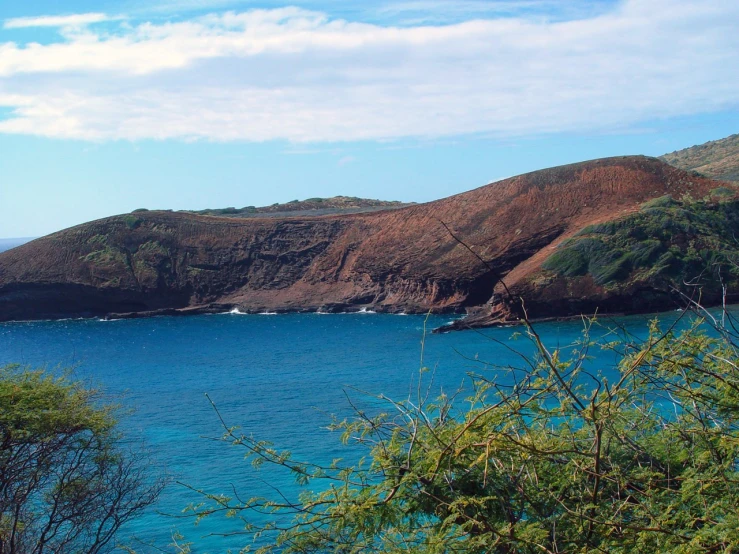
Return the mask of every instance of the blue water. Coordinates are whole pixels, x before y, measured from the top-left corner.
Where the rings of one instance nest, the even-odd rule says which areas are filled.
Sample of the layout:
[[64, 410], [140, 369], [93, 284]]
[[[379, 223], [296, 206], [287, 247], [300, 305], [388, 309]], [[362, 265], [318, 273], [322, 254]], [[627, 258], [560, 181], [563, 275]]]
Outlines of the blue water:
[[[337, 435], [326, 430], [332, 415], [351, 416], [346, 392], [360, 405], [372, 405], [358, 390], [402, 399], [416, 394], [425, 317], [370, 314], [322, 315], [317, 314], [271, 315], [224, 314], [183, 318], [171, 317], [115, 321], [81, 320], [0, 324], [0, 365], [13, 362], [54, 369], [73, 366], [75, 375], [103, 388], [133, 411], [122, 423], [132, 441], [142, 441], [155, 460], [155, 467], [192, 486], [213, 493], [230, 494], [232, 485], [244, 497], [270, 493], [265, 480], [295, 494], [292, 477], [268, 470], [255, 471], [237, 448], [208, 439], [221, 436], [222, 428], [204, 393], [209, 393], [228, 423], [307, 460], [356, 459], [357, 452], [342, 445]], [[512, 340], [513, 328], [425, 336], [424, 365], [436, 370], [425, 375], [427, 385], [433, 373], [432, 393], [457, 391], [469, 372], [486, 372], [486, 363], [521, 366], [521, 360], [496, 340], [528, 354], [534, 349], [525, 339]], [[165, 490], [157, 507], [126, 529], [126, 535], [165, 548], [175, 531], [194, 543], [193, 552], [223, 552], [250, 544], [248, 536], [218, 536], [241, 529], [239, 521], [217, 517], [207, 519], [195, 528], [191, 519], [178, 517], [187, 505], [201, 501], [200, 496], [174, 483]], [[581, 336], [582, 322], [539, 324], [538, 331], [550, 347], [569, 345]], [[647, 317], [631, 317], [619, 321], [633, 331], [644, 333]], [[427, 324], [430, 329], [448, 321], [449, 317], [431, 316]], [[139, 551], [150, 551], [139, 543]]]
[[0, 238], [0, 253], [10, 249], [22, 245], [34, 239], [29, 237], [30, 238]]

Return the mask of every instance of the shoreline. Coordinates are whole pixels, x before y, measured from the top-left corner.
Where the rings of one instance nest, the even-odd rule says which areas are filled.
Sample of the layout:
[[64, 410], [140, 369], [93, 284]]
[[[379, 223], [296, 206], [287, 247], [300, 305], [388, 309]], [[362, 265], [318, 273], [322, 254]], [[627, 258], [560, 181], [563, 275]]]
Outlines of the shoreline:
[[[465, 331], [492, 328], [508, 328], [525, 325], [522, 319], [491, 318], [487, 315], [475, 314], [463, 314], [458, 311], [393, 311], [371, 306], [347, 307], [348, 309], [331, 311], [308, 309], [287, 310], [283, 309], [258, 311], [241, 308], [237, 306], [210, 305], [187, 308], [171, 308], [138, 312], [118, 313], [110, 313], [102, 315], [78, 315], [59, 317], [46, 317], [31, 319], [17, 319], [0, 321], [0, 325], [7, 323], [28, 323], [70, 321], [97, 321], [106, 322], [163, 317], [180, 317], [204, 315], [308, 315], [360, 315], [433, 316], [456, 315], [463, 316], [431, 330], [432, 334], [444, 334], [457, 331]], [[533, 324], [571, 321], [584, 318], [617, 318], [642, 315], [660, 316], [672, 312], [683, 312], [685, 308], [676, 307], [657, 311], [650, 310], [631, 312], [605, 312], [601, 313], [548, 316], [528, 319]], [[722, 304], [710, 304], [702, 307], [715, 308]], [[739, 305], [739, 303], [725, 306], [729, 308]]]

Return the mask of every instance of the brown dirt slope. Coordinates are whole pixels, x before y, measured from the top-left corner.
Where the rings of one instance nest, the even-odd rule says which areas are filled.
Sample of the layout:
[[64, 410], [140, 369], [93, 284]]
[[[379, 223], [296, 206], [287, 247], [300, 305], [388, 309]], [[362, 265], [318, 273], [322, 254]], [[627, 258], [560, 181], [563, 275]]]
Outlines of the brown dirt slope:
[[660, 159], [680, 169], [694, 171], [705, 177], [724, 181], [739, 182], [739, 134], [735, 134], [726, 138], [691, 147], [664, 155]]
[[[718, 186], [716, 182], [676, 169], [654, 158], [635, 156], [604, 159], [554, 168], [511, 178], [442, 200], [395, 210], [350, 215], [272, 219], [238, 219], [152, 211], [107, 218], [61, 231], [0, 254], [0, 320], [110, 315], [130, 312], [142, 314], [222, 310], [237, 307], [244, 311], [342, 310], [369, 307], [379, 311], [457, 311], [487, 303], [499, 278], [510, 274], [512, 285], [537, 271], [545, 252], [586, 225], [632, 213], [642, 202], [668, 194], [677, 197], [688, 193], [699, 198]], [[452, 237], [443, 224], [487, 262], [487, 267]]]

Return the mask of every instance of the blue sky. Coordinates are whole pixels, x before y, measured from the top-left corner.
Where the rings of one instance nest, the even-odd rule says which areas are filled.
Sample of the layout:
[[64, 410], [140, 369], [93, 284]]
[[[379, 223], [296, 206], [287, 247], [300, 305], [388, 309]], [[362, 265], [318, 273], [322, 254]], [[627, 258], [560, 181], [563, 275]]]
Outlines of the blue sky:
[[316, 196], [348, 195], [408, 201], [427, 201], [468, 190], [498, 179], [545, 167], [599, 157], [626, 154], [658, 155], [739, 131], [739, 4], [722, 0], [442, 0], [339, 1], [111, 0], [0, 2], [0, 237], [38, 236], [76, 224], [141, 207], [187, 209], [268, 204]]

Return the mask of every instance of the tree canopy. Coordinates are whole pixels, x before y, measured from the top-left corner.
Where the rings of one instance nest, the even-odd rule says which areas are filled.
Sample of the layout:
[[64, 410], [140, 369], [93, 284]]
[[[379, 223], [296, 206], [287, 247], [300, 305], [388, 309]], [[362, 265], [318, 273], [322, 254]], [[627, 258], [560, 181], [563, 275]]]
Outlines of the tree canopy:
[[65, 376], [59, 377], [17, 366], [0, 367], [0, 554], [99, 553], [114, 548], [116, 534], [122, 525], [139, 514], [156, 500], [164, 482], [147, 471], [147, 465], [141, 455], [123, 447], [122, 437], [117, 428], [117, 407], [106, 403], [101, 393]]

